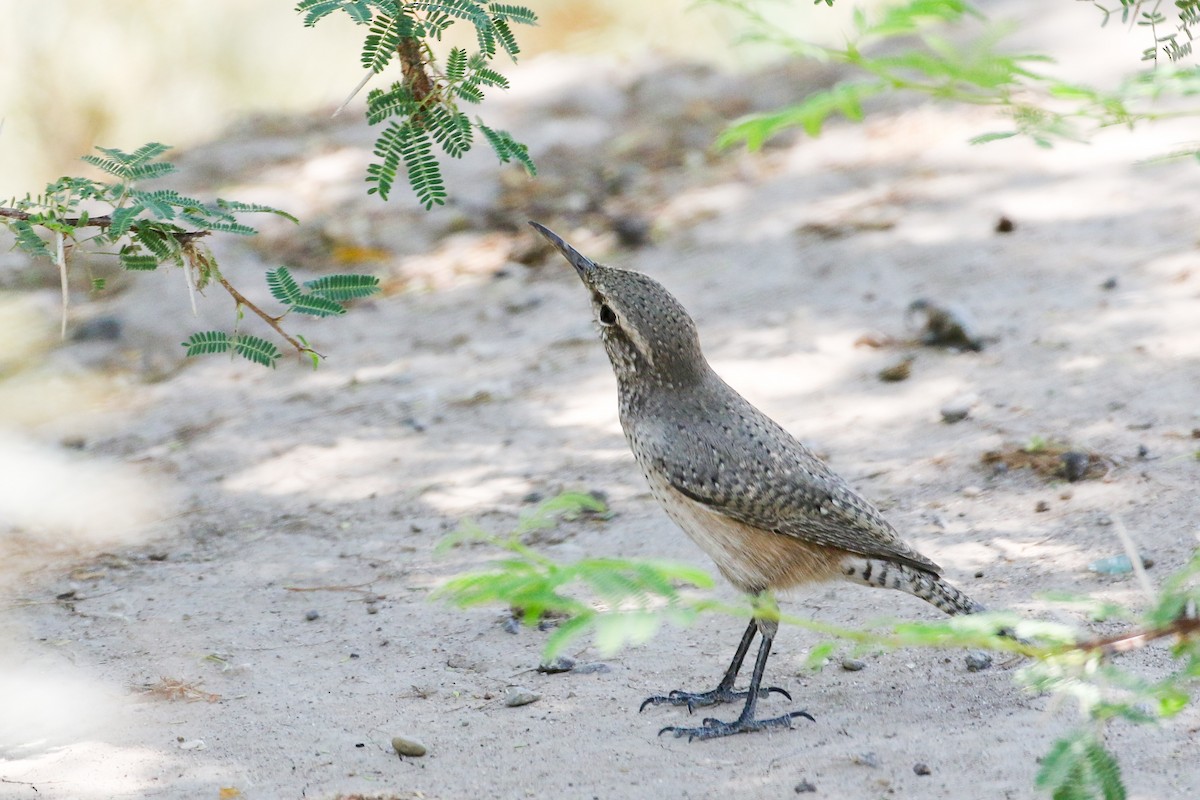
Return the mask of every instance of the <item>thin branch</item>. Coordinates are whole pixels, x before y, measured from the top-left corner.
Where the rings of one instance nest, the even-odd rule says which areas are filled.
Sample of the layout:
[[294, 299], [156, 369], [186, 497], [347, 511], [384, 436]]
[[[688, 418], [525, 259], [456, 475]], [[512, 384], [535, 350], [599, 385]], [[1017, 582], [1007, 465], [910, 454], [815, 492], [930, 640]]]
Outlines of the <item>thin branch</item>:
[[1200, 634], [1200, 617], [1185, 616], [1177, 619], [1168, 625], [1162, 627], [1128, 633], [1081, 642], [1069, 647], [1068, 650], [1083, 651], [1091, 651], [1098, 650], [1107, 655], [1129, 652], [1143, 647], [1156, 640], [1172, 636], [1184, 638]]
[[273, 329], [281, 337], [300, 354], [311, 353], [324, 359], [324, 356], [310, 347], [303, 344], [285, 331], [280, 324], [281, 317], [273, 317], [243, 295], [218, 272], [214, 269], [214, 277], [231, 296], [239, 306], [245, 307], [257, 315]]
[[[60, 219], [54, 221], [73, 227], [94, 227], [105, 228], [110, 227], [113, 223], [111, 216], [107, 215], [92, 217], [72, 217]], [[211, 231], [204, 230], [198, 231], [188, 231], [183, 230], [169, 233], [174, 238], [183, 246], [190, 241], [210, 235]], [[36, 219], [35, 215], [14, 208], [0, 207], [0, 217], [5, 217], [25, 221]], [[135, 222], [129, 229], [135, 232], [139, 230], [139, 226]]]

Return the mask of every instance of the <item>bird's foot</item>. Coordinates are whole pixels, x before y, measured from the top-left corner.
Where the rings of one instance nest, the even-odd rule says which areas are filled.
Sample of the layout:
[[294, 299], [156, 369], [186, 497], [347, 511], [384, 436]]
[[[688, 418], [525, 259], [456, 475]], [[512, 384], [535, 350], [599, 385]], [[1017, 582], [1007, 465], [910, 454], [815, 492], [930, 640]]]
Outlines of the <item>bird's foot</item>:
[[[730, 688], [719, 687], [708, 692], [696, 693], [674, 690], [663, 696], [653, 696], [645, 699], [639, 708], [639, 713], [647, 707], [660, 705], [687, 706], [689, 713], [694, 712], [695, 708], [709, 706], [737, 701], [744, 701], [748, 696], [748, 691], [737, 691]], [[791, 695], [781, 687], [768, 687], [760, 691], [760, 696], [764, 696], [774, 692], [781, 694], [788, 700], [792, 700]]]
[[740, 718], [732, 722], [725, 722], [712, 718], [703, 719], [701, 726], [692, 728], [673, 726], [667, 726], [660, 730], [658, 736], [670, 731], [677, 739], [686, 736], [689, 741], [717, 738], [736, 734], [776, 728], [791, 728], [792, 719], [802, 717], [815, 721], [807, 711], [795, 711], [778, 717], [766, 719]]

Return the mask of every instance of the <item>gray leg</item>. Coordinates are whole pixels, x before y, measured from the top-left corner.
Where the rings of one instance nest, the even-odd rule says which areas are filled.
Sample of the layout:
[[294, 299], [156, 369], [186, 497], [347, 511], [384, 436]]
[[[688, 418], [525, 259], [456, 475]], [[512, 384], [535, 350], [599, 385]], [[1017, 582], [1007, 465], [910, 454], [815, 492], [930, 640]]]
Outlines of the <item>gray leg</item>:
[[[773, 619], [755, 619], [742, 642], [747, 649], [755, 628], [763, 635], [748, 690], [740, 695], [745, 697], [745, 704], [739, 717], [730, 723], [712, 718], [703, 719], [701, 727], [690, 728], [671, 726], [663, 728], [659, 733], [671, 732], [677, 737], [687, 736], [689, 740], [716, 738], [741, 733], [774, 728], [790, 728], [792, 719], [802, 716], [812, 720], [812, 716], [807, 711], [794, 711], [775, 718], [755, 719], [755, 712], [764, 671], [779, 623]], [[791, 698], [781, 689], [771, 687], [765, 691], [778, 691]], [[744, 659], [745, 649], [739, 648], [739, 653]]]

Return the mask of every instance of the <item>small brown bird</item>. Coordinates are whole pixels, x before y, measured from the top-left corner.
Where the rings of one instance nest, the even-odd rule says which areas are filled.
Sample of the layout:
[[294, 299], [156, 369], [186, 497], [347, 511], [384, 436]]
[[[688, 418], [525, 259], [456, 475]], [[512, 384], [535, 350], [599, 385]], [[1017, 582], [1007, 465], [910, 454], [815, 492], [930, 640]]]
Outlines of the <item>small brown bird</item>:
[[[754, 600], [755, 613], [724, 676], [714, 690], [694, 693], [679, 690], [646, 699], [641, 706], [668, 704], [695, 708], [744, 699], [741, 715], [731, 723], [708, 718], [698, 727], [667, 726], [660, 731], [699, 740], [791, 725], [792, 718], [811, 715], [799, 710], [767, 720], [755, 717], [760, 692], [790, 695], [779, 687], [760, 688], [778, 622], [772, 592], [812, 582], [839, 579], [908, 592], [953, 615], [980, 612], [984, 608], [939, 576], [942, 568], [904, 542], [876, 508], [856, 492], [798, 440], [739, 395], [713, 371], [702, 354], [695, 324], [682, 306], [661, 285], [642, 273], [595, 264], [539, 223], [529, 223], [568, 259], [590, 293], [600, 335], [618, 381], [620, 421], [633, 453], [653, 493], [669, 515], [713, 560], [724, 577]], [[748, 690], [734, 690], [734, 683], [756, 634], [762, 637]]]

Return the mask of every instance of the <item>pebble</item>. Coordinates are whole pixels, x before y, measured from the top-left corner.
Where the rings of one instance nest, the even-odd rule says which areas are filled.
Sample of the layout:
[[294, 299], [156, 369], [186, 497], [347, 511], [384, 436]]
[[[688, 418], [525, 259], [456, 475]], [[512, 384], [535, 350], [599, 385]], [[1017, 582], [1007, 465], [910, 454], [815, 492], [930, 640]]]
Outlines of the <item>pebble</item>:
[[817, 787], [812, 783], [807, 780], [802, 780], [794, 786], [794, 791], [796, 794], [807, 793], [812, 793], [817, 791]]
[[841, 668], [846, 671], [854, 672], [863, 670], [866, 667], [866, 663], [862, 660], [854, 658], [846, 658], [841, 661]]
[[982, 488], [975, 486], [966, 486], [961, 491], [962, 495], [967, 498], [976, 498], [982, 494]]
[[1039, 500], [1035, 506], [1035, 513], [1042, 513], [1046, 512], [1051, 508], [1048, 502], [1044, 500]]
[[979, 672], [987, 669], [992, 665], [993, 661], [992, 656], [988, 653], [984, 651], [973, 651], [968, 653], [965, 659], [967, 670], [971, 672]]
[[974, 395], [964, 395], [953, 399], [942, 406], [939, 412], [944, 422], [951, 424], [964, 420], [969, 416], [971, 408], [976, 404], [978, 398]]
[[1063, 465], [1063, 473], [1069, 482], [1077, 482], [1085, 477], [1090, 462], [1090, 458], [1088, 454], [1075, 451], [1070, 451], [1062, 454], [1061, 458]]
[[569, 657], [563, 656], [557, 656], [550, 661], [539, 664], [536, 672], [548, 674], [556, 674], [570, 671], [575, 668], [575, 660]]
[[192, 750], [199, 751], [207, 749], [206, 743], [201, 739], [182, 741], [178, 745], [178, 749], [190, 751]]
[[393, 748], [399, 756], [420, 757], [426, 755], [427, 751], [426, 746], [417, 740], [401, 736], [396, 736], [391, 739], [391, 744]]
[[313, 621], [319, 618], [321, 616], [317, 610], [309, 610], [305, 615], [305, 619], [308, 621]]
[[507, 688], [504, 699], [505, 705], [509, 707], [517, 707], [530, 704], [540, 699], [541, 695], [523, 687], [516, 686]]
[[906, 357], [900, 361], [879, 371], [877, 376], [880, 381], [887, 382], [898, 382], [903, 381], [909, 378], [911, 374], [911, 368], [913, 360], [911, 357]]
[[929, 766], [922, 762], [914, 763], [913, 769], [914, 773], [919, 776], [927, 776], [932, 774], [932, 771]]
[[874, 768], [879, 767], [880, 763], [879, 759], [874, 751], [857, 754], [852, 757], [852, 761], [856, 764], [863, 766]]

